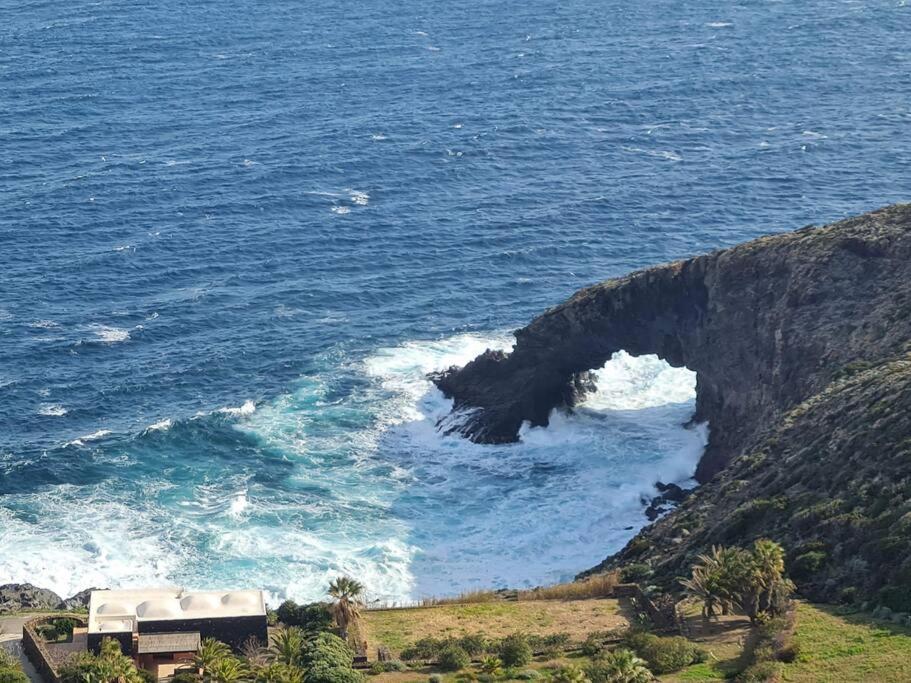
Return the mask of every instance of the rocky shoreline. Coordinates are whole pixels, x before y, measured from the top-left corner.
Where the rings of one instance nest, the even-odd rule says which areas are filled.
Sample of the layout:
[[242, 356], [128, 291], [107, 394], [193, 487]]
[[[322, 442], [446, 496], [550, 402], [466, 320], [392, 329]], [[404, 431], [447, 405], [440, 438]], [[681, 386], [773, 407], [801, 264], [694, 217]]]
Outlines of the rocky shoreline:
[[87, 608], [91, 592], [99, 588], [91, 588], [83, 590], [68, 598], [63, 598], [51, 590], [34, 586], [28, 583], [21, 584], [12, 583], [10, 584], [0, 585], [0, 614], [21, 611], [50, 610], [74, 610]]

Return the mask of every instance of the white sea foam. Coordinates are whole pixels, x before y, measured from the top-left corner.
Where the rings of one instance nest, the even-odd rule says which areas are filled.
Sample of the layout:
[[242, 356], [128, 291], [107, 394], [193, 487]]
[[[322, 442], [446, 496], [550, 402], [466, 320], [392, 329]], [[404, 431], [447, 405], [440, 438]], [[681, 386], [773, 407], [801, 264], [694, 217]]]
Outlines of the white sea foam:
[[226, 414], [236, 416], [248, 416], [253, 414], [256, 410], [256, 404], [251, 400], [247, 400], [239, 407], [228, 407], [220, 408], [215, 411], [217, 413]]
[[59, 404], [42, 404], [38, 410], [38, 414], [44, 416], [65, 416], [68, 412], [66, 408]]
[[386, 135], [382, 134], [372, 134], [371, 136], [371, 140], [376, 141], [383, 141], [388, 139]]
[[130, 339], [130, 331], [125, 329], [103, 325], [92, 325], [90, 328], [100, 342], [111, 344], [126, 341]]
[[722, 21], [714, 21], [706, 23], [706, 26], [712, 28], [723, 28], [732, 27], [734, 23]]
[[331, 211], [337, 214], [342, 215], [350, 213], [351, 210], [350, 207], [342, 205], [336, 205], [331, 208]]
[[169, 418], [165, 418], [148, 426], [145, 431], [165, 431], [171, 428], [172, 424], [172, 420]]
[[28, 327], [38, 329], [55, 329], [61, 327], [57, 322], [50, 320], [38, 320], [32, 322], [28, 324]]
[[[25, 522], [0, 507], [0, 582], [26, 579], [68, 594], [90, 585], [130, 586], [176, 583], [193, 589], [255, 584], [266, 589], [273, 604], [289, 595], [301, 601], [321, 598], [328, 580], [343, 572], [366, 583], [370, 599], [398, 601], [480, 587], [536, 584], [564, 579], [620, 548], [645, 521], [639, 496], [655, 495], [655, 480], [688, 482], [704, 446], [706, 429], [683, 429], [693, 410], [693, 374], [650, 357], [632, 358], [620, 352], [598, 374], [599, 390], [573, 413], [554, 412], [549, 428], [522, 428], [520, 443], [488, 446], [441, 435], [436, 423], [449, 415], [451, 404], [427, 381], [426, 372], [465, 363], [487, 348], [510, 349], [511, 335], [464, 335], [433, 341], [416, 341], [378, 350], [356, 365], [327, 362], [322, 373], [302, 379], [295, 390], [259, 406], [252, 401], [214, 412], [240, 417], [233, 426], [264, 453], [264, 461], [218, 465], [218, 459], [196, 459], [182, 466], [199, 468], [193, 480], [172, 479], [167, 467], [138, 481], [131, 474], [118, 485], [112, 480], [86, 486], [61, 485], [35, 494], [12, 496], [10, 504], [34, 511], [37, 523]], [[339, 373], [354, 373], [358, 391], [349, 395], [337, 391]], [[99, 440], [110, 432], [102, 430], [73, 441], [78, 445]], [[95, 457], [130, 458], [120, 445]], [[281, 471], [281, 487], [271, 484]]]
[[662, 150], [648, 150], [636, 147], [625, 146], [621, 148], [629, 152], [642, 154], [671, 161], [678, 162], [683, 159], [680, 155], [670, 151]]
[[369, 201], [369, 194], [366, 192], [349, 189], [348, 192], [352, 202], [357, 205], [362, 206], [366, 206]]
[[102, 429], [90, 434], [82, 436], [74, 440], [67, 442], [64, 446], [83, 446], [86, 442], [97, 441], [112, 433], [110, 430]]

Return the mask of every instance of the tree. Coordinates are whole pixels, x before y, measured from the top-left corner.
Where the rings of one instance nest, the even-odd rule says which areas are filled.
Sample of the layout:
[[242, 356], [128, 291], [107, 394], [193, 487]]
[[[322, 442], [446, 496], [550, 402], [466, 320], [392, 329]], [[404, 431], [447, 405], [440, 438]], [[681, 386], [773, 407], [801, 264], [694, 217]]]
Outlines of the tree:
[[594, 660], [586, 669], [586, 673], [591, 683], [649, 683], [655, 679], [644, 661], [640, 659], [630, 650], [622, 648], [606, 652]]
[[330, 583], [328, 594], [335, 600], [332, 609], [333, 616], [338, 627], [341, 636], [345, 641], [349, 640], [349, 631], [352, 626], [356, 627], [359, 619], [364, 590], [364, 586], [357, 581], [348, 577], [342, 576]]
[[216, 660], [209, 666], [203, 680], [211, 681], [214, 683], [236, 683], [247, 679], [249, 672], [247, 664], [238, 658], [231, 656]]
[[197, 652], [194, 658], [194, 664], [199, 672], [205, 676], [210, 667], [219, 661], [232, 656], [230, 648], [224, 643], [213, 638], [206, 638], [201, 641]]
[[255, 670], [254, 675], [254, 683], [303, 683], [303, 670], [295, 666], [291, 666], [280, 663], [273, 663]]
[[297, 666], [301, 664], [302, 658], [302, 653], [305, 643], [303, 632], [297, 627], [289, 627], [278, 630], [272, 637], [269, 651], [270, 659], [274, 662], [288, 666]]
[[751, 549], [714, 547], [709, 554], [700, 555], [689, 579], [682, 579], [681, 583], [690, 595], [702, 601], [703, 605], [702, 613], [704, 618], [708, 619], [716, 616], [716, 609], [725, 615], [736, 606], [756, 624], [767, 617], [781, 614], [785, 609], [794, 586], [784, 575], [784, 550], [780, 545], [767, 539], [761, 539], [756, 541]]
[[122, 654], [119, 642], [110, 638], [105, 638], [102, 642], [98, 656], [90, 652], [83, 652], [67, 661], [60, 669], [60, 678], [63, 683], [143, 683], [144, 679], [141, 673], [136, 667], [132, 659]]

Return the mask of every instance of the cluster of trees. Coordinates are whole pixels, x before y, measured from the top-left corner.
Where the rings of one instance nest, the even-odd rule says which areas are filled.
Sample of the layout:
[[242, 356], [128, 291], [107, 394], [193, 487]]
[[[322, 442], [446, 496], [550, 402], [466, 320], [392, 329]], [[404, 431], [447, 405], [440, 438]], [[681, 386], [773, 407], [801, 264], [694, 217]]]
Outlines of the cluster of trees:
[[403, 659], [435, 662], [445, 671], [455, 671], [467, 667], [473, 657], [486, 654], [493, 655], [485, 660], [492, 668], [502, 667], [513, 668], [523, 666], [532, 660], [534, 643], [563, 643], [569, 638], [561, 636], [553, 639], [532, 638], [520, 633], [515, 633], [500, 639], [489, 639], [481, 634], [471, 634], [456, 638], [439, 639], [435, 638], [423, 638], [401, 652]]
[[119, 642], [107, 637], [102, 643], [98, 656], [91, 652], [82, 652], [69, 659], [60, 669], [60, 677], [63, 683], [153, 683], [157, 679], [150, 672], [137, 668], [131, 658], [122, 654]]
[[239, 683], [244, 680], [256, 683], [362, 683], [363, 676], [352, 668], [354, 653], [342, 639], [330, 632], [308, 633], [297, 626], [281, 628], [272, 637], [268, 648], [251, 646], [245, 649], [244, 657], [237, 656], [223, 643], [210, 639], [204, 640], [194, 660], [195, 672], [181, 672], [173, 678], [174, 683]]
[[708, 619], [737, 610], [748, 616], [753, 624], [757, 624], [785, 613], [795, 586], [785, 575], [784, 549], [779, 544], [767, 539], [761, 539], [756, 541], [750, 549], [714, 546], [710, 553], [698, 556], [699, 561], [693, 566], [691, 578], [680, 580], [688, 593], [703, 603], [702, 613], [704, 618]]
[[0, 646], [0, 683], [30, 683], [28, 678], [21, 668], [18, 661], [4, 649]]

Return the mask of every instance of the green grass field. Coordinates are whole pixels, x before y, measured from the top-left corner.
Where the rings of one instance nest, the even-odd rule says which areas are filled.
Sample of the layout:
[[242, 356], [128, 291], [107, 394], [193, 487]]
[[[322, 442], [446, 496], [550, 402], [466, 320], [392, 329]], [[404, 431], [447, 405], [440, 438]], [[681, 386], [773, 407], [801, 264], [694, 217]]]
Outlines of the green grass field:
[[796, 662], [783, 666], [783, 680], [790, 682], [839, 683], [908, 683], [911, 679], [911, 629], [875, 621], [868, 615], [837, 615], [833, 608], [817, 605], [799, 604], [796, 639], [801, 651]]

